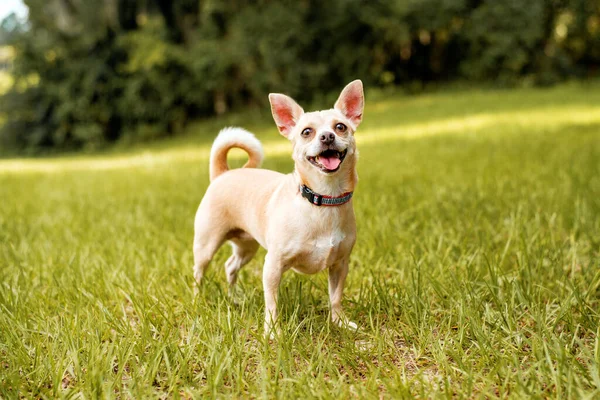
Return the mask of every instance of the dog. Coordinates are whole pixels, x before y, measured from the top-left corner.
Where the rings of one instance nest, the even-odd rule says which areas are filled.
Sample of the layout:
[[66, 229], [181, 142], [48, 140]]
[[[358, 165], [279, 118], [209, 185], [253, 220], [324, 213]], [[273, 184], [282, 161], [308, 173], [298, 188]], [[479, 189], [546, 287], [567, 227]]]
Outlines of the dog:
[[[292, 155], [295, 165], [294, 172], [286, 175], [271, 170], [259, 169], [263, 158], [262, 145], [252, 133], [240, 128], [224, 128], [213, 142], [210, 157], [210, 184], [200, 204], [195, 217], [193, 250], [194, 258], [193, 274], [198, 287], [214, 254], [225, 241], [229, 241], [233, 251], [225, 265], [230, 294], [234, 287], [240, 269], [252, 259], [260, 245], [267, 250], [263, 270], [263, 281], [265, 305], [265, 335], [273, 338], [277, 328], [277, 305], [278, 291], [283, 273], [290, 269], [306, 274], [314, 274], [327, 269], [332, 322], [356, 331], [357, 325], [346, 318], [341, 305], [344, 283], [348, 273], [350, 255], [356, 240], [356, 227], [352, 198], [358, 179], [356, 168], [358, 155], [354, 135], [363, 118], [364, 98], [362, 81], [356, 79], [344, 88], [332, 109], [307, 113], [289, 96], [272, 92], [269, 97], [273, 117], [280, 133], [292, 142]], [[228, 170], [227, 153], [232, 148], [240, 148], [248, 153], [248, 161], [243, 168]]]

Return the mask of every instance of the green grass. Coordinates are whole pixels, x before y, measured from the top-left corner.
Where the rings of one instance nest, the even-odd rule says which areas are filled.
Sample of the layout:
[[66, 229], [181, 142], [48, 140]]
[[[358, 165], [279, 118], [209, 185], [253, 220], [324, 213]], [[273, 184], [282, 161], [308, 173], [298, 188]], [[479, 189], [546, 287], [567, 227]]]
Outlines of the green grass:
[[358, 333], [342, 331], [329, 324], [326, 275], [306, 276], [286, 273], [280, 293], [284, 340], [269, 344], [262, 337], [263, 304], [260, 274], [263, 251], [240, 273], [244, 299], [238, 306], [227, 300], [223, 264], [230, 251], [226, 246], [217, 254], [199, 297], [193, 297], [191, 245], [194, 213], [208, 183], [207, 157], [211, 139], [222, 125], [233, 121], [255, 130], [265, 142], [266, 168], [291, 171], [290, 150], [264, 112], [246, 123], [240, 115], [196, 125], [182, 138], [100, 155], [78, 155], [47, 159], [0, 160], [0, 397], [126, 397], [354, 398], [441, 397], [597, 397], [600, 393], [600, 259], [600, 85], [572, 83], [551, 89], [449, 91], [408, 97], [393, 93], [368, 95], [364, 124], [358, 134], [361, 156], [355, 204], [359, 230], [344, 301], [346, 312], [361, 327]]

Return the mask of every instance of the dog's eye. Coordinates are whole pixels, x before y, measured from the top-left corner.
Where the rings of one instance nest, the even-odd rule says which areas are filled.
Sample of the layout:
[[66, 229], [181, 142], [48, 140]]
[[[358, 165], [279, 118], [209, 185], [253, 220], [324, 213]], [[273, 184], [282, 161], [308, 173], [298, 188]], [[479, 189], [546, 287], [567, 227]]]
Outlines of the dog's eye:
[[312, 128], [305, 128], [301, 133], [302, 136], [304, 137], [308, 137], [312, 132]]
[[337, 123], [335, 126], [335, 129], [339, 132], [345, 132], [347, 129], [346, 125], [345, 125], [341, 123]]

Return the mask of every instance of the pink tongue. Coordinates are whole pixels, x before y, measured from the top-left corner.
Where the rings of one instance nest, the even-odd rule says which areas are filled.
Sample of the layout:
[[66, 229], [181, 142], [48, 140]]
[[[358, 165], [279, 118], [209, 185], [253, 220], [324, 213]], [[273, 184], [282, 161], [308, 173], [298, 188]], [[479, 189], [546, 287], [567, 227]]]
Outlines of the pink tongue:
[[319, 156], [318, 158], [318, 162], [322, 164], [325, 168], [329, 170], [333, 170], [337, 169], [341, 162], [340, 158], [334, 157], [329, 157]]

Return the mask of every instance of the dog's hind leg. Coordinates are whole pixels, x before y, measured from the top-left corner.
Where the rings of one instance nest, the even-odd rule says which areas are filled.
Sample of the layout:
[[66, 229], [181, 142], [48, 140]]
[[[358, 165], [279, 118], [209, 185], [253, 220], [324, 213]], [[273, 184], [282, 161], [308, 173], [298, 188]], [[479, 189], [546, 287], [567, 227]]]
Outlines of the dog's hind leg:
[[202, 227], [197, 227], [195, 232], [193, 248], [194, 262], [193, 272], [196, 285], [199, 285], [211, 260], [216, 252], [222, 244], [225, 239], [225, 233], [212, 231], [206, 229], [202, 229]]
[[232, 247], [233, 253], [225, 263], [225, 267], [230, 293], [235, 285], [237, 280], [239, 270], [251, 260], [256, 253], [259, 247], [259, 243], [246, 233], [243, 233], [231, 239], [230, 243]]

